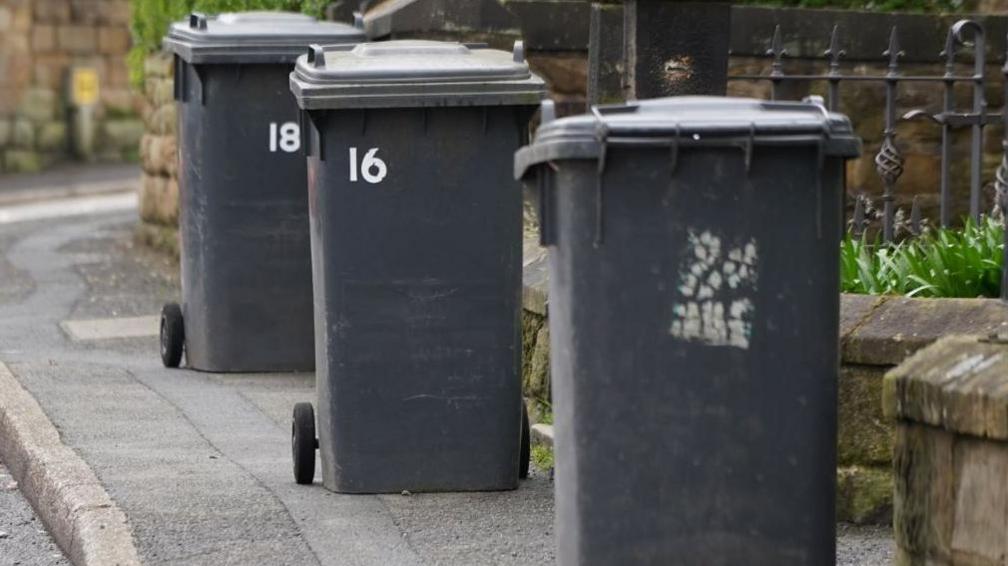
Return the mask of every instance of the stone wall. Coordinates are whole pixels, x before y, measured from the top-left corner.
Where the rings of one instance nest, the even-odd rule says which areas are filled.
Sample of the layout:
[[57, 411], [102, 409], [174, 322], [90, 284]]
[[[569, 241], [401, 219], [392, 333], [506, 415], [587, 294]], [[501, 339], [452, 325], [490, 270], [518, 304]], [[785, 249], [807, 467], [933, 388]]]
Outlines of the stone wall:
[[983, 342], [969, 337], [950, 337], [913, 356], [885, 378], [885, 414], [895, 422], [895, 444], [894, 461], [895, 491], [894, 527], [897, 550], [895, 563], [899, 565], [928, 564], [983, 566], [1003, 565], [1008, 554], [1008, 482], [1008, 402], [1004, 395], [1008, 363], [1008, 347], [1005, 342]]
[[[892, 513], [892, 427], [883, 414], [882, 395], [883, 379], [886, 373], [913, 353], [946, 335], [965, 334], [984, 336], [991, 332], [1008, 331], [1008, 307], [996, 300], [964, 299], [929, 300], [855, 295], [844, 295], [841, 299], [841, 364], [838, 380], [838, 490], [837, 511], [839, 520], [858, 523], [887, 523]], [[530, 408], [539, 408], [530, 415], [533, 420], [542, 419], [541, 410], [551, 406], [549, 371], [549, 342], [546, 253], [531, 240], [525, 244], [525, 275], [523, 299], [523, 383]]]
[[143, 122], [146, 129], [140, 142], [140, 155], [143, 172], [139, 207], [141, 220], [138, 229], [138, 237], [142, 242], [167, 251], [177, 257], [179, 253], [179, 242], [177, 233], [179, 197], [176, 127], [176, 107], [173, 95], [173, 78], [174, 68], [172, 56], [166, 53], [158, 53], [147, 57], [145, 64], [145, 75], [143, 93]]
[[128, 0], [5, 0], [0, 6], [0, 172], [36, 171], [70, 157], [74, 122], [68, 99], [67, 79], [72, 68], [77, 65], [92, 67], [97, 71], [100, 83], [100, 98], [94, 110], [96, 160], [123, 160], [135, 156], [143, 125], [136, 119], [137, 101], [129, 86], [126, 58], [131, 42], [129, 27], [130, 9]]

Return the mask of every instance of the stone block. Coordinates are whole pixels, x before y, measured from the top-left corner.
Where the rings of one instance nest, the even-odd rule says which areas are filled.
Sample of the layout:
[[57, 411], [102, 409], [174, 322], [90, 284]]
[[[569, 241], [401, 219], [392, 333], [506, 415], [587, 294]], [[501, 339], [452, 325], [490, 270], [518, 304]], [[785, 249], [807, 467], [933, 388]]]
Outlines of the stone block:
[[23, 119], [14, 119], [11, 140], [11, 145], [16, 148], [29, 149], [34, 146], [35, 138], [35, 134], [33, 126], [29, 120]]
[[991, 564], [1003, 565], [1008, 549], [1008, 514], [1008, 481], [1008, 447], [1003, 443], [990, 442], [978, 439], [961, 439], [956, 444], [956, 494], [954, 510], [955, 514], [952, 539], [952, 550], [955, 555], [961, 554], [966, 557], [986, 559]]
[[64, 88], [66, 74], [71, 59], [67, 55], [60, 53], [37, 55], [33, 58], [33, 74], [34, 82], [36, 86], [53, 90], [58, 91]]
[[569, 94], [583, 94], [587, 88], [587, 77], [588, 73], [587, 62], [583, 55], [579, 53], [552, 53], [548, 54], [529, 54], [528, 61], [530, 67], [546, 81], [550, 91], [554, 93]]
[[94, 27], [85, 25], [60, 25], [57, 29], [57, 43], [59, 47], [73, 54], [85, 54], [94, 53], [97, 48], [97, 33]]
[[525, 310], [522, 314], [522, 372], [523, 390], [525, 397], [548, 403], [551, 399], [549, 375], [549, 329], [544, 316]]
[[176, 111], [176, 105], [173, 103], [164, 105], [154, 110], [148, 114], [146, 122], [147, 127], [150, 132], [161, 135], [174, 135], [176, 130], [176, 122], [177, 118]]
[[175, 136], [162, 136], [145, 134], [140, 143], [140, 159], [144, 170], [150, 174], [174, 177], [177, 171], [177, 149]]
[[64, 23], [70, 21], [71, 16], [70, 3], [65, 0], [34, 0], [34, 17], [36, 22], [55, 23]]
[[845, 363], [873, 365], [897, 365], [913, 353], [933, 343], [941, 337], [958, 334], [985, 336], [993, 332], [1008, 332], [1008, 306], [997, 300], [977, 299], [924, 299], [892, 298], [879, 305], [868, 319], [862, 322], [845, 340], [843, 351], [843, 359]]
[[892, 514], [893, 477], [889, 468], [851, 466], [839, 468], [837, 472], [837, 520], [857, 524], [888, 522]]
[[102, 104], [105, 108], [107, 114], [117, 117], [130, 116], [137, 116], [140, 103], [138, 95], [129, 88], [124, 87], [122, 88], [106, 88], [101, 90], [100, 99]]
[[124, 54], [129, 50], [131, 43], [131, 38], [129, 30], [125, 27], [119, 26], [103, 26], [98, 29], [98, 49], [101, 54], [120, 55]]
[[869, 465], [888, 466], [892, 458], [891, 424], [885, 420], [882, 409], [882, 383], [887, 367], [873, 366], [843, 366], [840, 371], [838, 385], [838, 462], [841, 466], [848, 465]]
[[106, 59], [104, 83], [104, 87], [119, 87], [126, 88], [130, 86], [129, 71], [124, 59], [120, 57], [111, 56]]
[[174, 70], [173, 55], [165, 52], [160, 52], [149, 55], [144, 62], [144, 75], [150, 77], [162, 77], [169, 78], [173, 77]]
[[47, 88], [33, 88], [26, 91], [23, 96], [19, 105], [18, 112], [22, 117], [38, 122], [42, 122], [51, 120], [55, 118], [57, 114], [57, 103], [58, 99], [55, 91]]
[[896, 428], [894, 444], [894, 530], [897, 546], [913, 556], [930, 556], [943, 560], [950, 559], [955, 496], [954, 487], [954, 438], [952, 434], [940, 429], [902, 422]]
[[148, 77], [145, 81], [145, 95], [150, 103], [157, 107], [168, 104], [174, 103], [174, 82], [171, 78], [155, 77]]
[[101, 6], [104, 2], [100, 0], [70, 0], [71, 14], [72, 20], [77, 23], [92, 25], [96, 24], [100, 18], [100, 12]]
[[140, 211], [141, 219], [150, 223], [168, 226], [176, 226], [178, 221], [179, 191], [177, 181], [163, 176], [144, 174], [140, 196]]
[[64, 151], [67, 147], [67, 127], [65, 123], [60, 121], [54, 121], [42, 124], [37, 130], [36, 141], [36, 147], [41, 151], [53, 152]]
[[121, 149], [137, 147], [144, 132], [144, 125], [142, 121], [138, 119], [117, 119], [105, 121], [102, 127], [102, 138], [104, 143], [111, 147]]
[[14, 173], [27, 173], [40, 171], [42, 167], [42, 160], [39, 154], [31, 150], [18, 150], [7, 150], [4, 154], [4, 168], [5, 172]]
[[56, 38], [55, 27], [52, 25], [35, 25], [32, 30], [31, 41], [32, 50], [36, 54], [52, 51], [56, 48]]
[[1007, 348], [1003, 345], [980, 342], [976, 337], [953, 337], [944, 339], [916, 354], [887, 375], [884, 398], [886, 413], [892, 417], [931, 425], [964, 434], [1004, 441], [1008, 439], [1008, 386], [1003, 378], [1008, 372]]
[[106, 0], [99, 3], [98, 10], [101, 22], [108, 24], [118, 24], [128, 26], [130, 22], [131, 13], [129, 0]]

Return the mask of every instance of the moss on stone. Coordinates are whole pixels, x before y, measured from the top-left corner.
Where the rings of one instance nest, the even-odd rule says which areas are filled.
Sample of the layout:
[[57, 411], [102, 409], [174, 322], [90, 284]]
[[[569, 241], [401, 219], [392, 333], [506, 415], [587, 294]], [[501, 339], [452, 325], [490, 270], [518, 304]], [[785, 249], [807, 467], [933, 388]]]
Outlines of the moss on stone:
[[852, 466], [839, 468], [837, 474], [837, 520], [858, 524], [875, 523], [887, 523], [891, 521], [893, 496], [893, 475], [888, 467], [873, 467]]

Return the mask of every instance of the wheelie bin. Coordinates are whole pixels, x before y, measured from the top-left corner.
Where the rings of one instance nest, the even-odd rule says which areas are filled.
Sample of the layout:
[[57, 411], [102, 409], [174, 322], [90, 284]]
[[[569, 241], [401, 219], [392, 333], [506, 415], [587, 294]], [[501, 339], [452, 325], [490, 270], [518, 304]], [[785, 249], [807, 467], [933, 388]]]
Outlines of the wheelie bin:
[[559, 565], [742, 564], [817, 565], [834, 563], [838, 345], [839, 245], [845, 160], [860, 155], [860, 143], [846, 117], [827, 112], [820, 104], [686, 96], [597, 107], [587, 114], [542, 124], [533, 143], [515, 154], [515, 173], [538, 197], [542, 241], [549, 247], [551, 364], [555, 426], [556, 533]]
[[292, 435], [296, 481], [312, 483], [316, 443], [321, 451], [323, 485], [332, 491], [361, 493], [514, 489], [528, 464], [527, 434], [522, 434], [520, 311], [522, 208], [519, 186], [511, 176], [511, 155], [527, 140], [528, 124], [544, 93], [544, 82], [530, 72], [519, 43], [513, 53], [457, 43], [409, 40], [361, 44], [351, 50], [314, 46], [299, 60], [289, 83], [304, 114], [309, 176], [309, 198], [316, 323], [318, 441], [312, 404], [297, 405]]
[[286, 84], [295, 59], [310, 43], [324, 41], [349, 47], [365, 38], [361, 30], [349, 25], [319, 21], [302, 14], [275, 12], [248, 12], [208, 16], [193, 13], [187, 21], [173, 24], [163, 46], [175, 54], [175, 93], [178, 122], [182, 304], [166, 304], [161, 315], [161, 353], [164, 366], [178, 367], [185, 352], [187, 368], [218, 372], [310, 371], [314, 365], [313, 315], [306, 173], [297, 106]]

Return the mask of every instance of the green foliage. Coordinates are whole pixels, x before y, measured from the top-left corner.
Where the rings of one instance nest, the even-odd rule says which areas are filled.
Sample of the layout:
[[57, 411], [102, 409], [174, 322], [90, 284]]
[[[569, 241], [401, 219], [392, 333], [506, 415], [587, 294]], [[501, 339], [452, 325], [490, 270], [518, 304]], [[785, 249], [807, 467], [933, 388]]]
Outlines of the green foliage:
[[548, 446], [541, 444], [531, 446], [531, 459], [533, 464], [539, 469], [543, 471], [547, 471], [553, 468], [555, 463], [553, 450]]
[[848, 235], [841, 244], [841, 287], [844, 292], [863, 294], [884, 295], [899, 294], [914, 297], [937, 298], [999, 297], [1004, 248], [1004, 229], [1000, 222], [986, 217], [979, 225], [970, 219], [962, 229], [940, 229], [928, 231], [920, 237], [894, 244], [873, 243]]
[[880, 11], [906, 11], [943, 13], [960, 11], [967, 8], [965, 0], [743, 0], [735, 3], [744, 4], [755, 4], [817, 8], [862, 9]]
[[134, 0], [132, 8], [132, 27], [134, 46], [128, 58], [132, 80], [137, 86], [143, 81], [143, 61], [147, 55], [160, 49], [162, 39], [171, 23], [182, 19], [191, 12], [196, 11], [212, 14], [250, 10], [267, 10], [300, 11], [318, 17], [322, 16], [328, 0]]

